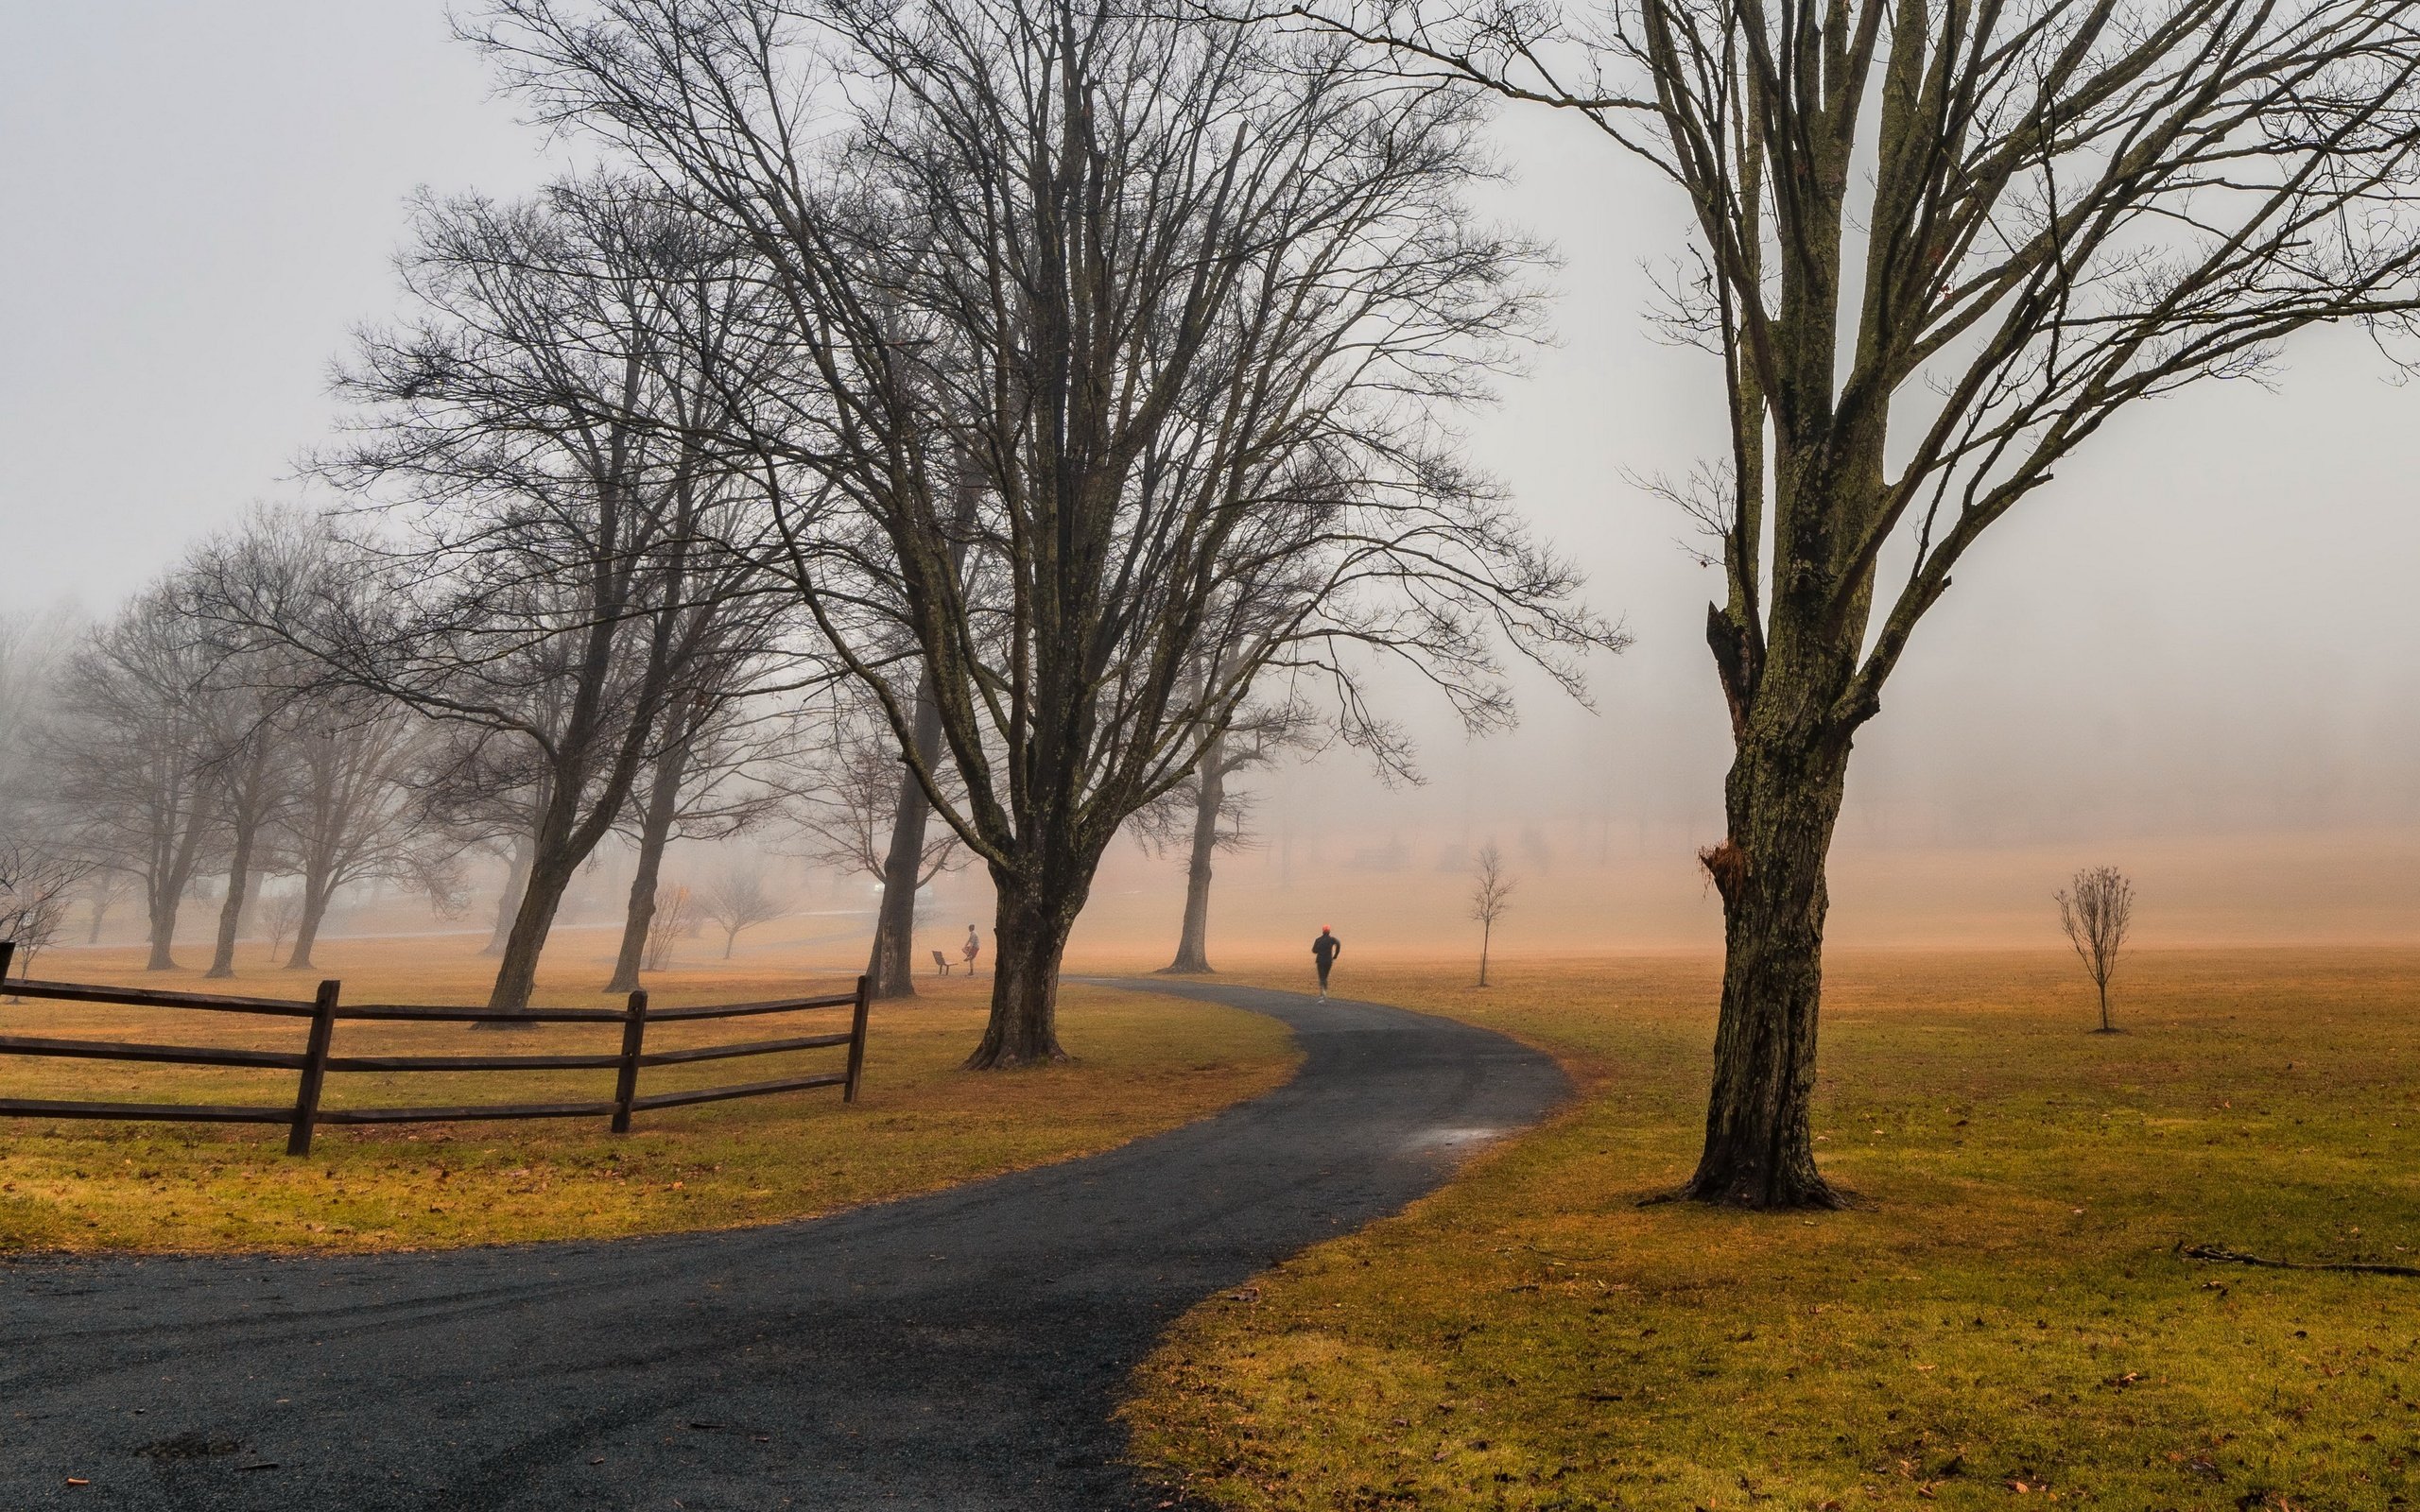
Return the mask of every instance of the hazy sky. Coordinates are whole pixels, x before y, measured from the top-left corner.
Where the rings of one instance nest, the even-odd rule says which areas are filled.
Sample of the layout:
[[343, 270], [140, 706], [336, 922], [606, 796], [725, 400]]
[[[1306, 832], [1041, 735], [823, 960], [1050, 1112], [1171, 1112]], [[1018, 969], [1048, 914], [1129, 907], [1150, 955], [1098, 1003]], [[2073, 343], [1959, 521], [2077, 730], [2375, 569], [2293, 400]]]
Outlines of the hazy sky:
[[[2065, 866], [2103, 859], [2169, 871], [2172, 895], [2238, 866], [2321, 927], [2347, 907], [2389, 933], [2407, 903], [2405, 855], [2420, 827], [2420, 673], [2413, 669], [2420, 395], [2397, 386], [2357, 334], [2323, 334], [2290, 350], [2276, 388], [2216, 384], [2130, 414], [1983, 541], [1922, 630], [1858, 748], [1842, 852], [1876, 873], [1914, 875], [1925, 854], [1981, 855], [2010, 908], [2030, 907]], [[215, 6], [119, 0], [107, 4], [0, 9], [0, 516], [7, 550], [0, 612], [74, 601], [97, 613], [252, 500], [291, 494], [292, 458], [325, 431], [325, 372], [352, 325], [392, 309], [390, 257], [414, 186], [514, 193], [545, 176], [544, 142], [517, 124], [433, 0], [229, 0]], [[1675, 545], [1685, 524], [1626, 479], [1686, 467], [1722, 443], [1710, 360], [1654, 344], [1643, 321], [1648, 265], [1679, 247], [1677, 197], [1570, 120], [1514, 112], [1501, 136], [1519, 180], [1498, 208], [1561, 249], [1556, 345], [1469, 430], [1473, 448], [1591, 572], [1596, 602], [1628, 619], [1638, 644], [1600, 670], [1594, 715], [1533, 693], [1521, 732], [1474, 747], [1429, 717], [1426, 789], [1385, 794], [1340, 752], [1270, 799], [1267, 819], [1300, 835], [1347, 833], [1326, 867], [1397, 837], [1425, 859], [1467, 838], [1534, 833], [1546, 865], [1633, 867], [1626, 887], [1698, 929], [1705, 910], [1687, 855], [1717, 832], [1724, 730], [1700, 633], [1712, 579]], [[2356, 895], [2278, 877], [2365, 845]], [[1890, 936], [1891, 921], [1835, 889], [1843, 921]]]

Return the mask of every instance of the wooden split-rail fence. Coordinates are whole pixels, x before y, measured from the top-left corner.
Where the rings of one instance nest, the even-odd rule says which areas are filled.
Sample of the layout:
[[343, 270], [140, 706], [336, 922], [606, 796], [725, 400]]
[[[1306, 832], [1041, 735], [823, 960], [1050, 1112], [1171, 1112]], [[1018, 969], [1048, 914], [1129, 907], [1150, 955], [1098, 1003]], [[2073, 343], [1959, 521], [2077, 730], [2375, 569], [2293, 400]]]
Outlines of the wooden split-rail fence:
[[[0, 1098], [0, 1116], [287, 1125], [289, 1156], [307, 1156], [318, 1125], [594, 1117], [609, 1118], [612, 1131], [626, 1134], [635, 1112], [833, 1086], [842, 1087], [844, 1102], [856, 1102], [862, 1072], [869, 1011], [868, 980], [859, 976], [854, 992], [828, 996], [649, 1010], [647, 991], [631, 992], [622, 1009], [537, 1008], [510, 1012], [441, 1005], [342, 1004], [339, 980], [323, 980], [310, 1001], [231, 996], [8, 978], [15, 946], [0, 941], [0, 993], [27, 998], [308, 1019], [305, 1045], [299, 1052], [0, 1036], [0, 1054], [295, 1071], [299, 1081], [291, 1106], [120, 1103]], [[328, 1073], [382, 1073], [612, 1070], [616, 1077], [612, 1100], [436, 1107], [322, 1108], [321, 1091]], [[339, 1020], [470, 1024], [619, 1023], [622, 1037], [619, 1053], [549, 1055], [337, 1056], [332, 1050]], [[841, 1006], [854, 1007], [851, 1027], [846, 1031], [649, 1052], [644, 1044], [649, 1024], [740, 1018]], [[845, 1069], [753, 1082], [641, 1094], [642, 1069], [846, 1046]]]

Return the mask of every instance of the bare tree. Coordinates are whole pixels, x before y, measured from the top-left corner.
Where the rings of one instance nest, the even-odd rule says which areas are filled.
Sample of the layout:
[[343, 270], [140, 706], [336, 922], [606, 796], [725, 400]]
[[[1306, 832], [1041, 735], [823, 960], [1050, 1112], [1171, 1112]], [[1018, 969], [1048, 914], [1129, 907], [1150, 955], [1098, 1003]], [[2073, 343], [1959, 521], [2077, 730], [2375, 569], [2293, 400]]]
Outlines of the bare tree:
[[110, 623], [93, 631], [61, 667], [54, 685], [55, 719], [41, 735], [43, 759], [53, 773], [53, 799], [73, 824], [80, 852], [140, 878], [148, 916], [148, 970], [170, 970], [178, 912], [215, 835], [220, 784], [212, 765], [218, 752], [206, 696], [212, 671], [211, 648], [172, 588], [163, 582], [131, 599]]
[[636, 844], [635, 866], [626, 905], [624, 935], [607, 991], [635, 990], [664, 853], [674, 838], [711, 841], [731, 838], [772, 818], [783, 810], [785, 794], [760, 775], [779, 765], [782, 721], [752, 716], [747, 707], [754, 658], [766, 648], [761, 642], [745, 645], [717, 663], [702, 657], [695, 692], [668, 705], [645, 787], [638, 793], [623, 826]]
[[646, 971], [661, 971], [668, 965], [674, 945], [681, 939], [694, 936], [699, 931], [699, 904], [689, 887], [673, 883], [658, 897], [650, 917], [643, 965]]
[[1489, 955], [1494, 926], [1510, 909], [1510, 901], [1517, 886], [1517, 879], [1506, 872], [1499, 848], [1492, 840], [1479, 851], [1474, 872], [1474, 885], [1470, 900], [1470, 917], [1482, 924], [1482, 950], [1477, 986], [1488, 987]]
[[1382, 46], [1409, 77], [1458, 78], [1577, 115], [1669, 178], [1691, 209], [1694, 244], [1665, 287], [1668, 329], [1717, 357], [1730, 452], [1672, 492], [1696, 513], [1727, 588], [1705, 630], [1733, 726], [1726, 839], [1703, 858], [1725, 903], [1726, 965], [1703, 1151], [1686, 1195], [1757, 1208], [1836, 1204], [1813, 1159], [1810, 1128], [1828, 857], [1854, 735], [1875, 713], [1911, 635], [1976, 541], [2120, 411], [2201, 380], [2259, 374], [2284, 337], [2320, 321], [2404, 322], [2420, 296], [2412, 196], [2420, 168], [2420, 8], [2411, 0], [2296, 0], [2245, 7], [2216, 0], [2053, 0], [2019, 7], [1858, 0], [1773, 8], [1740, 0], [1614, 0], [1602, 7], [1310, 0], [1320, 26]]
[[212, 678], [202, 696], [210, 727], [207, 775], [216, 787], [216, 811], [224, 833], [225, 888], [211, 965], [204, 973], [208, 979], [233, 976], [233, 958], [244, 914], [261, 872], [262, 848], [288, 798], [287, 732], [278, 715], [274, 693], [266, 687], [264, 669], [245, 665], [255, 659], [226, 645], [214, 644]]
[[[882, 885], [869, 963], [868, 990], [874, 997], [893, 999], [916, 996], [913, 947], [918, 893], [939, 870], [955, 867], [963, 855], [955, 833], [945, 824], [935, 833], [919, 770], [950, 779], [951, 769], [944, 761], [942, 721], [931, 673], [919, 660], [908, 739], [916, 760], [899, 763], [889, 774], [894, 793], [890, 811], [890, 834], [879, 875]], [[950, 575], [963, 586], [966, 556], [985, 485], [980, 472], [962, 445], [951, 461], [955, 490], [952, 514], [946, 524]]]
[[1230, 786], [1236, 774], [1271, 764], [1283, 750], [1307, 744], [1311, 727], [1305, 711], [1294, 707], [1247, 706], [1232, 726], [1206, 745], [1201, 763], [1184, 783], [1134, 816], [1139, 840], [1155, 854], [1182, 838], [1187, 862], [1187, 888], [1175, 958], [1158, 974], [1214, 974], [1206, 954], [1210, 896], [1216, 852], [1236, 850], [1254, 843], [1250, 827], [1251, 795]]
[[404, 267], [415, 318], [401, 330], [364, 333], [339, 387], [363, 407], [355, 444], [325, 460], [323, 471], [382, 509], [386, 563], [374, 581], [320, 598], [337, 612], [298, 617], [268, 602], [242, 615], [249, 623], [305, 627], [296, 638], [340, 677], [392, 696], [463, 732], [448, 771], [479, 773], [481, 790], [534, 799], [528, 864], [489, 1005], [504, 1011], [526, 1006], [544, 941], [572, 878], [621, 818], [672, 707], [697, 693], [699, 674], [727, 648], [722, 619], [704, 608], [725, 604], [758, 570], [714, 518], [726, 508], [730, 481], [691, 440], [720, 399], [701, 378], [699, 353], [713, 351], [712, 307], [739, 281], [710, 232], [637, 182], [584, 179], [511, 206], [473, 198], [421, 202]]
[[99, 867], [87, 878], [83, 890], [88, 911], [88, 931], [85, 943], [95, 944], [99, 942], [107, 918], [115, 905], [136, 890], [137, 879], [126, 871], [113, 867]]
[[[861, 873], [881, 884], [868, 988], [890, 999], [916, 995], [902, 974], [911, 975], [916, 895], [939, 877], [972, 859], [952, 828], [928, 826], [929, 803], [879, 715], [860, 710], [830, 714], [822, 746], [804, 761], [787, 783], [792, 790], [791, 817], [804, 838], [806, 858], [845, 873]], [[927, 692], [919, 696], [917, 732], [933, 734], [932, 765], [946, 782], [949, 771], [939, 751], [938, 720]]]
[[[307, 969], [329, 906], [340, 887], [377, 877], [428, 884], [449, 869], [456, 846], [438, 833], [415, 787], [435, 747], [431, 725], [401, 701], [337, 676], [307, 650], [331, 604], [375, 568], [374, 560], [340, 539], [325, 519], [288, 507], [258, 510], [242, 526], [197, 548], [187, 572], [194, 613], [207, 625], [218, 656], [212, 699], [224, 736], [216, 769], [222, 784], [221, 813], [230, 833], [230, 884], [212, 975], [227, 975], [256, 846], [265, 846], [302, 882], [288, 970]], [[285, 606], [305, 617], [264, 628], [248, 618], [268, 606]]]
[[727, 938], [722, 958], [731, 959], [738, 934], [751, 927], [781, 918], [789, 911], [789, 902], [769, 887], [760, 866], [734, 866], [723, 870], [698, 898], [699, 915], [723, 930]]
[[20, 808], [39, 803], [52, 786], [39, 735], [54, 716], [51, 700], [59, 667], [77, 643], [77, 628], [67, 615], [0, 615], [0, 806]]
[[13, 942], [16, 975], [30, 977], [36, 956], [54, 940], [93, 864], [60, 847], [58, 835], [42, 833], [21, 824], [0, 835], [0, 941]]
[[295, 787], [281, 817], [282, 846], [302, 880], [294, 946], [285, 964], [288, 970], [308, 970], [332, 902], [341, 888], [375, 878], [413, 881], [436, 898], [430, 884], [449, 874], [457, 848], [430, 829], [414, 787], [429, 750], [428, 726], [400, 704], [362, 690], [339, 687], [315, 690], [289, 713]]
[[259, 921], [267, 931], [268, 954], [272, 963], [289, 936], [293, 936], [303, 915], [304, 905], [301, 895], [289, 893], [265, 900]]
[[2063, 929], [2100, 993], [2100, 1033], [2117, 1033], [2110, 1010], [2109, 985], [2131, 923], [2135, 895], [2130, 881], [2113, 867], [2081, 868], [2073, 878], [2070, 889], [2055, 893]]
[[[1477, 104], [1462, 93], [1374, 79], [1333, 43], [1076, 1], [499, 0], [473, 30], [544, 117], [594, 129], [744, 239], [780, 311], [791, 387], [760, 392], [722, 445], [753, 460], [781, 519], [787, 578], [838, 661], [877, 704], [934, 810], [988, 866], [998, 902], [991, 1016], [973, 1068], [1055, 1060], [1058, 965], [1104, 850], [1129, 816], [1180, 783], [1270, 670], [1325, 682], [1347, 737], [1399, 753], [1399, 734], [1365, 702], [1367, 657], [1409, 661], [1477, 727], [1508, 717], [1495, 631], [1578, 690], [1577, 656], [1618, 638], [1576, 604], [1576, 580], [1457, 458], [1440, 412], [1478, 399], [1530, 320], [1531, 247], [1479, 224], [1462, 198], [1484, 171]], [[902, 646], [924, 669], [960, 799], [917, 745], [917, 708], [892, 676]], [[981, 487], [968, 528], [959, 531], [959, 458], [971, 458]]]

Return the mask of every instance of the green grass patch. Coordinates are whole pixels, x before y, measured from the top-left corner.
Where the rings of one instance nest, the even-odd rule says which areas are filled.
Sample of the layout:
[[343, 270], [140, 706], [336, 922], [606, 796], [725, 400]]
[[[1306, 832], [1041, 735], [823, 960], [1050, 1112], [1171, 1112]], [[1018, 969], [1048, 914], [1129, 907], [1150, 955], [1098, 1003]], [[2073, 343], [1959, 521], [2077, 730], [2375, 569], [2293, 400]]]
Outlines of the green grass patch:
[[1711, 1042], [1717, 964], [1679, 959], [1510, 965], [1485, 992], [1449, 970], [1354, 971], [1348, 992], [1496, 1026], [1558, 1054], [1583, 1089], [1575, 1106], [1541, 1130], [1479, 1157], [1460, 1180], [1400, 1217], [1315, 1250], [1188, 1315], [1141, 1373], [1129, 1414], [1146, 1467], [1211, 1504], [1240, 1508], [1690, 1508], [2009, 1507], [2045, 1503], [2126, 1509], [2395, 1508], [2420, 1498], [2420, 1280], [2193, 1263], [2175, 1247], [2197, 1242], [2292, 1260], [2420, 1261], [2420, 955], [2381, 952], [2141, 953], [2119, 977], [2120, 1036], [2096, 1036], [2088, 986], [2056, 955], [1842, 954], [1831, 964], [1818, 1128], [1825, 1169], [1863, 1200], [1847, 1213], [1758, 1215], [1638, 1200], [1677, 1186], [1695, 1160]]

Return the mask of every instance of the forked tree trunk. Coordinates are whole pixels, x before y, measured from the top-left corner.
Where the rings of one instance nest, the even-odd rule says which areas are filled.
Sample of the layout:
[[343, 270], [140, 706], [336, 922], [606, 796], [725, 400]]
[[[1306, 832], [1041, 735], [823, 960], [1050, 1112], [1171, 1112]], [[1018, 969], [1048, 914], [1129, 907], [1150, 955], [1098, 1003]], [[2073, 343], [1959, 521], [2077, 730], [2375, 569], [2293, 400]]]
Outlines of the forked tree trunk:
[[648, 934], [655, 915], [662, 859], [678, 815], [679, 794], [686, 763], [685, 747], [678, 747], [666, 751], [657, 764], [642, 824], [636, 868], [629, 897], [625, 926], [613, 975], [604, 989], [609, 992], [636, 991]]
[[172, 948], [182, 891], [164, 900], [159, 896], [161, 889], [154, 887], [149, 902], [149, 952], [146, 969], [149, 971], [175, 970]]
[[[519, 1013], [528, 1007], [538, 964], [562, 899], [578, 870], [579, 858], [556, 858], [551, 864], [532, 865], [524, 888], [487, 1007], [495, 1012]], [[535, 1027], [532, 1023], [479, 1023], [476, 1028]]]
[[236, 829], [228, 875], [226, 899], [221, 908], [213, 960], [205, 978], [226, 978], [233, 975], [233, 956], [243, 913], [248, 902], [252, 883], [251, 861], [256, 838], [256, 825], [247, 824]]
[[303, 906], [298, 920], [294, 945], [285, 965], [285, 971], [313, 969], [312, 954], [335, 888], [329, 879], [323, 877], [306, 877], [303, 892]]
[[480, 954], [490, 957], [501, 956], [505, 952], [525, 891], [531, 863], [532, 846], [528, 835], [521, 833], [514, 836], [508, 874], [499, 899], [490, 939]]
[[[915, 996], [913, 951], [917, 891], [921, 883], [925, 842], [930, 813], [929, 799], [912, 770], [903, 770], [893, 825], [885, 860], [882, 891], [868, 972], [871, 996], [896, 999]], [[913, 731], [918, 755], [929, 769], [939, 764], [942, 745], [941, 717], [927, 679], [920, 683]]]
[[1219, 819], [1224, 799], [1224, 736], [1210, 741], [1201, 761], [1188, 868], [1186, 897], [1180, 941], [1174, 960], [1160, 974], [1216, 974], [1206, 956], [1207, 921]]
[[156, 854], [160, 868], [144, 878], [148, 917], [149, 951], [147, 971], [175, 970], [172, 946], [182, 902], [196, 869], [200, 836], [207, 822], [207, 811], [197, 811], [181, 836]]
[[1726, 958], [1703, 1153], [1685, 1194], [1697, 1200], [1754, 1208], [1840, 1207], [1843, 1200], [1818, 1172], [1812, 1149], [1811, 1099], [1815, 1080], [1823, 932], [1827, 904], [1825, 860], [1841, 802], [1847, 738], [1767, 740], [1753, 736], [1741, 745], [1728, 782], [1729, 836], [1703, 858], [1724, 902]]
[[1055, 1036], [1056, 995], [1061, 964], [1069, 935], [1084, 900], [1085, 885], [1067, 886], [1025, 883], [1001, 875], [994, 870], [999, 899], [995, 917], [996, 953], [990, 1018], [982, 1042], [965, 1064], [969, 1070], [1000, 1069], [1066, 1060]]

